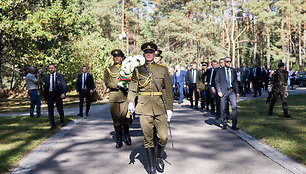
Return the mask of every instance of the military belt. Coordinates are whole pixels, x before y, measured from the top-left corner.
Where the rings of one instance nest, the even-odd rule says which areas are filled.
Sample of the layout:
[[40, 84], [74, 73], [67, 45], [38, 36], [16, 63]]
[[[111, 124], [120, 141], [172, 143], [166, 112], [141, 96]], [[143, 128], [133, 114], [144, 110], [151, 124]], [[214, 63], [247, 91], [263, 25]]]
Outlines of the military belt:
[[162, 95], [162, 92], [140, 92], [140, 95], [151, 96], [158, 96]]

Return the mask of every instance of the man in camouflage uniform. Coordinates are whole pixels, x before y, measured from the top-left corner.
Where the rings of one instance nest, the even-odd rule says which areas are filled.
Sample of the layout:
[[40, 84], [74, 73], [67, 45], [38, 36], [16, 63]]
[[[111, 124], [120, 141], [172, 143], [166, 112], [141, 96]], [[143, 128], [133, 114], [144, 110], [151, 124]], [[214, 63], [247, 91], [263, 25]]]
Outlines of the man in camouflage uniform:
[[285, 69], [284, 71], [284, 63], [279, 63], [278, 66], [278, 70], [275, 71], [272, 76], [271, 83], [272, 91], [272, 95], [270, 100], [269, 111], [269, 115], [272, 115], [273, 111], [273, 108], [276, 102], [279, 95], [281, 99], [284, 113], [284, 117], [290, 118], [290, 114], [288, 114], [287, 100], [288, 94], [288, 87], [287, 83], [288, 77], [288, 73]]
[[[162, 157], [168, 138], [167, 120], [169, 122], [172, 116], [173, 104], [172, 89], [171, 82], [168, 71], [168, 68], [160, 64], [156, 64], [154, 61], [154, 53], [157, 49], [157, 46], [153, 43], [146, 43], [141, 46], [146, 61], [144, 65], [136, 66], [133, 72], [132, 80], [129, 86], [128, 100], [129, 104], [129, 110], [131, 113], [135, 112], [140, 115], [140, 122], [143, 134], [144, 134], [144, 143], [149, 169], [149, 174], [155, 174], [156, 170], [160, 172], [164, 172], [164, 163]], [[154, 137], [154, 133], [153, 129], [155, 126], [158, 139], [155, 156], [154, 153], [154, 145], [153, 141]], [[137, 105], [135, 111], [134, 102], [137, 92], [140, 92]], [[157, 167], [155, 164], [157, 161]]]
[[121, 148], [122, 146], [122, 128], [123, 128], [126, 141], [127, 145], [131, 145], [131, 139], [129, 133], [129, 120], [126, 116], [128, 111], [127, 94], [128, 91], [119, 80], [120, 75], [119, 73], [121, 64], [124, 58], [124, 55], [122, 51], [118, 49], [111, 51], [111, 55], [113, 56], [114, 65], [111, 66], [106, 68], [104, 75], [104, 79], [106, 87], [110, 89], [109, 96], [110, 109], [112, 117], [116, 135], [117, 140], [116, 143], [116, 148]]

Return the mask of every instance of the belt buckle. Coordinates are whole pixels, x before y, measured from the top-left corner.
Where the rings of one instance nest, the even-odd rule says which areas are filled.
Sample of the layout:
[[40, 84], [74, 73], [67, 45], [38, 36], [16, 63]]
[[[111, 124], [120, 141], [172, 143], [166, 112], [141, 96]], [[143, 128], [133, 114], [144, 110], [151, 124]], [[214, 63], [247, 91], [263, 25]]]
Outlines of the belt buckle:
[[153, 97], [153, 92], [150, 92], [150, 96]]

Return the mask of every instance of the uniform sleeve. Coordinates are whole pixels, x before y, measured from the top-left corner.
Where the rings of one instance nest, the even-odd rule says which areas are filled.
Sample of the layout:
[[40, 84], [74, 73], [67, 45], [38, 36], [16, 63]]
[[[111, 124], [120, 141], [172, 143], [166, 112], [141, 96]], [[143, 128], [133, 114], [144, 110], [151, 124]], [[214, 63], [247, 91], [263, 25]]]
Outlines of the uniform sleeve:
[[135, 100], [138, 87], [138, 79], [136, 73], [136, 68], [135, 68], [132, 75], [131, 82], [129, 84], [128, 96], [127, 98], [128, 102], [130, 102], [134, 103], [135, 106]]
[[272, 75], [272, 77], [270, 83], [271, 85], [275, 85], [276, 72], [275, 71]]
[[167, 68], [166, 69], [164, 73], [164, 82], [165, 94], [164, 101], [165, 99], [166, 110], [173, 110], [173, 102], [172, 87], [170, 78]]

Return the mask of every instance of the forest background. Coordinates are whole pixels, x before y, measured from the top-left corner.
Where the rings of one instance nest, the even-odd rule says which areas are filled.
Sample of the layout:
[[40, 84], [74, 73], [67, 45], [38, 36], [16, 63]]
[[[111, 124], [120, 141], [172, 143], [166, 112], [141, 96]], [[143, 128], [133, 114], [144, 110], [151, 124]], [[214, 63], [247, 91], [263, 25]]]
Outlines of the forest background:
[[[275, 70], [280, 60], [285, 63], [287, 69], [292, 68], [297, 71], [305, 71], [306, 39], [306, 18], [305, 14], [306, 4], [305, 0], [197, 0], [170, 0], [166, 1], [156, 0], [114, 0], [0, 0], [0, 94], [7, 96], [13, 93], [26, 91], [25, 78], [29, 66], [44, 70], [45, 75], [48, 71], [48, 64], [52, 62], [56, 64], [58, 72], [64, 74], [69, 90], [74, 90], [77, 76], [80, 72], [82, 65], [87, 65], [95, 78], [97, 95], [100, 99], [105, 93], [105, 87], [103, 81], [104, 69], [113, 63], [110, 51], [116, 48], [122, 49], [128, 57], [142, 53], [139, 47], [145, 42], [151, 41], [156, 43], [163, 52], [163, 64], [170, 66], [178, 64], [185, 66], [195, 60], [198, 64], [202, 61], [210, 62], [228, 56], [232, 57], [232, 67], [240, 67], [243, 62], [249, 65], [256, 61], [261, 67], [267, 65], [269, 69]], [[122, 39], [123, 32], [126, 37]]]

